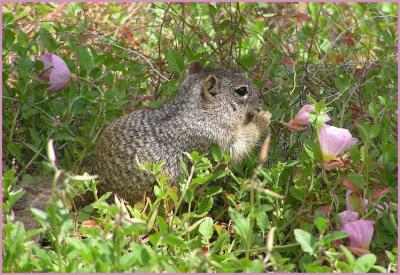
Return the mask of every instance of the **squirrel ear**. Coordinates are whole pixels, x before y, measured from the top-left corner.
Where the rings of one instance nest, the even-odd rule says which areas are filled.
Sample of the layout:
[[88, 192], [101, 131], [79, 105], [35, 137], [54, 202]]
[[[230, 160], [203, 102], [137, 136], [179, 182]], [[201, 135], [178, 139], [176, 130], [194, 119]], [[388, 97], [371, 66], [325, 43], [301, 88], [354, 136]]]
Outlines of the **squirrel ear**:
[[194, 61], [189, 64], [188, 72], [189, 70], [189, 75], [195, 74], [200, 72], [204, 69], [203, 65], [199, 62], [198, 61]]
[[202, 98], [207, 102], [211, 102], [213, 101], [216, 94], [216, 93], [215, 89], [218, 82], [218, 79], [213, 75], [209, 75], [204, 82], [202, 90]]

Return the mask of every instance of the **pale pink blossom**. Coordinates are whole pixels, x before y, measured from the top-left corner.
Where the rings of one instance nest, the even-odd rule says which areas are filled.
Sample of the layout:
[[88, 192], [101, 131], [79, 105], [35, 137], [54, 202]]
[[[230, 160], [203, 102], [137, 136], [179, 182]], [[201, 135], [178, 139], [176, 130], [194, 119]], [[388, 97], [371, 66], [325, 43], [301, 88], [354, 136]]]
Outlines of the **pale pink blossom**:
[[[314, 111], [315, 107], [311, 104], [306, 104], [299, 110], [293, 119], [288, 122], [290, 123], [283, 123], [284, 126], [293, 131], [301, 131], [305, 130], [305, 126], [309, 125], [310, 123], [310, 113]], [[329, 121], [330, 121], [330, 117], [326, 114], [324, 114], [324, 121], [325, 123]]]
[[342, 231], [347, 232], [350, 242], [349, 249], [355, 254], [359, 256], [369, 253], [369, 248], [373, 235], [375, 222], [371, 220], [356, 220], [358, 221], [347, 222], [343, 227]]
[[353, 211], [349, 211], [348, 210], [338, 213], [338, 215], [341, 221], [341, 224], [344, 225], [350, 222], [352, 222], [358, 220], [358, 213]]
[[353, 138], [349, 130], [343, 128], [339, 128], [325, 124], [318, 129], [318, 136], [321, 149], [323, 155], [324, 161], [329, 161], [333, 160], [340, 154], [358, 142], [357, 138]]
[[40, 74], [40, 78], [45, 81], [49, 83], [50, 85], [46, 91], [52, 92], [57, 91], [67, 86], [69, 82], [71, 74], [66, 64], [63, 59], [58, 56], [54, 54], [49, 53], [47, 54], [43, 54], [40, 58], [44, 65], [44, 72]]

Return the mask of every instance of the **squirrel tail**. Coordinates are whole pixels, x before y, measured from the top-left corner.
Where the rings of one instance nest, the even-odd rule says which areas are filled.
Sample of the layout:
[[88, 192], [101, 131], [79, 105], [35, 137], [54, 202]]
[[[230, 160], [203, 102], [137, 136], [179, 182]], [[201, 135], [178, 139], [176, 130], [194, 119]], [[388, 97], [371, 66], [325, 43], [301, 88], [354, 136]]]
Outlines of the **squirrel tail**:
[[[31, 211], [31, 208], [36, 208], [43, 211], [45, 210], [46, 205], [50, 203], [52, 199], [52, 184], [53, 184], [51, 179], [44, 179], [33, 182], [29, 185], [23, 186], [25, 193], [23, 197], [19, 199], [13, 207], [14, 214], [15, 216], [15, 220], [23, 223], [25, 230], [29, 230], [40, 227], [39, 223], [35, 219]], [[74, 208], [79, 209], [85, 206], [94, 201], [94, 196], [92, 192], [87, 191], [86, 193], [75, 197], [73, 201]], [[57, 186], [57, 194], [60, 190], [60, 183], [63, 177], [60, 177]]]
[[26, 193], [25, 192], [24, 196], [17, 201], [13, 208], [15, 217], [15, 220], [20, 221], [24, 224], [25, 230], [28, 230], [39, 227], [39, 225], [34, 218], [30, 208], [36, 208], [44, 211], [46, 205], [51, 201], [52, 181], [44, 179], [43, 180], [37, 181], [23, 187]]

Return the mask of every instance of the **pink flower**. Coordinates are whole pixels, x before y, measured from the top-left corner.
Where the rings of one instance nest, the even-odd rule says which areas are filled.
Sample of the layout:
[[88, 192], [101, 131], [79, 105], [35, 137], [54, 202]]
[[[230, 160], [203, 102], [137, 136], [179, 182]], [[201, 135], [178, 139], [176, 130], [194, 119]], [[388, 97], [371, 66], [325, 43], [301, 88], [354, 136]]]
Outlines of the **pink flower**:
[[[314, 111], [315, 110], [314, 106], [310, 104], [306, 104], [300, 109], [293, 119], [288, 122], [290, 123], [283, 123], [284, 126], [293, 131], [301, 131], [305, 130], [305, 126], [310, 124], [310, 113]], [[324, 121], [326, 122], [330, 121], [330, 117], [326, 114], [324, 114]]]
[[69, 82], [70, 76], [71, 74], [66, 64], [63, 59], [58, 56], [54, 54], [49, 53], [47, 54], [43, 54], [40, 58], [44, 65], [44, 72], [40, 74], [40, 78], [45, 81], [49, 83], [50, 85], [46, 91], [52, 92], [57, 91], [67, 86]]
[[348, 234], [350, 242], [350, 246], [349, 249], [355, 254], [359, 256], [369, 253], [369, 246], [371, 242], [373, 236], [374, 228], [374, 221], [368, 220], [358, 220], [356, 221], [349, 222], [344, 225], [342, 230]]
[[338, 214], [339, 217], [341, 221], [342, 225], [344, 225], [350, 222], [352, 222], [358, 220], [358, 213], [353, 211], [349, 211], [347, 210]]
[[318, 136], [321, 149], [323, 155], [324, 161], [334, 160], [338, 155], [352, 146], [357, 143], [358, 140], [352, 137], [351, 133], [346, 129], [342, 128], [338, 128], [333, 126], [327, 125], [322, 125], [318, 130]]

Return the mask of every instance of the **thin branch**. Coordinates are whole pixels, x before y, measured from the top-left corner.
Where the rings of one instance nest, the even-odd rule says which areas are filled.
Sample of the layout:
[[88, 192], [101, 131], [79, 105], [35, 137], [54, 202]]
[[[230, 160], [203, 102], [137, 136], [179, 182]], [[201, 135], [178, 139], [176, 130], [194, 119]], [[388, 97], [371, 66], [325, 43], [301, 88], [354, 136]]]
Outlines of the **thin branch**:
[[166, 81], [169, 81], [169, 79], [163, 75], [156, 69], [148, 58], [142, 54], [138, 52], [121, 46], [115, 43], [114, 40], [108, 38], [104, 36], [92, 33], [85, 33], [85, 34], [97, 37], [100, 40], [116, 47], [123, 50], [140, 57], [141, 58], [150, 66], [153, 71], [157, 73], [160, 77]]
[[324, 63], [328, 54], [328, 53], [331, 49], [339, 40], [346, 32], [350, 30], [364, 22], [372, 20], [378, 18], [396, 18], [397, 20], [397, 16], [389, 15], [385, 15], [387, 16], [377, 16], [366, 18], [354, 24], [349, 27], [345, 28], [345, 30], [338, 35], [334, 41], [327, 50], [325, 54], [321, 63]]

